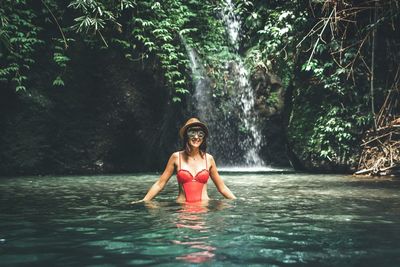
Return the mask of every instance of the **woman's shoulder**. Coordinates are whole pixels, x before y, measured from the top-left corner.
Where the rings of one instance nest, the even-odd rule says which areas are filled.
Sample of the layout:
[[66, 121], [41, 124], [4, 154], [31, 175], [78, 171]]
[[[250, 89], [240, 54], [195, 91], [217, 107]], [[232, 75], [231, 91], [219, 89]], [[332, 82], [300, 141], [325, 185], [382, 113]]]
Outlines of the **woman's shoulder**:
[[171, 155], [171, 158], [177, 158], [184, 152], [182, 151], [175, 151], [177, 152], [173, 152]]
[[211, 161], [214, 160], [213, 156], [211, 154], [207, 153], [206, 152], [206, 156], [207, 160]]

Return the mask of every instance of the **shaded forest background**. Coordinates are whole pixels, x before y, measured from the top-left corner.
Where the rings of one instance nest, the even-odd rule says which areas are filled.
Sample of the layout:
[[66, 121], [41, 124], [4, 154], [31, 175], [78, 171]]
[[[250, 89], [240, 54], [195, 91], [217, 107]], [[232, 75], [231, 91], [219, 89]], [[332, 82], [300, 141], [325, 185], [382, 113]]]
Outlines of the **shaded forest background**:
[[[197, 51], [203, 60], [210, 78], [215, 101], [223, 103], [230, 91], [226, 62], [234, 58], [221, 17], [225, 2], [216, 0], [203, 1], [193, 0], [140, 1], [128, 0], [103, 1], [99, 0], [49, 1], [0, 0], [0, 175], [88, 173], [146, 171], [162, 168], [170, 153], [179, 147], [177, 131], [184, 120], [191, 115], [190, 96], [193, 91], [188, 58], [183, 40]], [[354, 170], [358, 163], [363, 132], [377, 127], [377, 116], [389, 93], [394, 102], [384, 119], [389, 123], [399, 114], [398, 97], [400, 77], [399, 63], [400, 59], [400, 3], [395, 0], [379, 1], [359, 0], [261, 1], [233, 1], [241, 20], [241, 39], [237, 46], [250, 72], [257, 103], [256, 109], [262, 116], [263, 133], [269, 142], [261, 151], [265, 160], [273, 165], [286, 166], [290, 164], [297, 169], [313, 171], [345, 172]]]

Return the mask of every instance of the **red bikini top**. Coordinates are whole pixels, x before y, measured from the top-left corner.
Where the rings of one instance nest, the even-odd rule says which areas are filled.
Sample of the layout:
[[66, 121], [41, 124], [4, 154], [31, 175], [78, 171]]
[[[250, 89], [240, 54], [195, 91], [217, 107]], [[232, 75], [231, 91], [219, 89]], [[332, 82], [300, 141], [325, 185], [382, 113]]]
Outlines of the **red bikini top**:
[[196, 182], [203, 183], [203, 184], [207, 183], [207, 182], [209, 178], [209, 172], [207, 166], [207, 159], [205, 156], [205, 162], [206, 168], [200, 171], [199, 171], [194, 177], [190, 171], [183, 169], [181, 169], [181, 164], [180, 151], [178, 155], [179, 159], [179, 164], [177, 174], [177, 178], [179, 183]]

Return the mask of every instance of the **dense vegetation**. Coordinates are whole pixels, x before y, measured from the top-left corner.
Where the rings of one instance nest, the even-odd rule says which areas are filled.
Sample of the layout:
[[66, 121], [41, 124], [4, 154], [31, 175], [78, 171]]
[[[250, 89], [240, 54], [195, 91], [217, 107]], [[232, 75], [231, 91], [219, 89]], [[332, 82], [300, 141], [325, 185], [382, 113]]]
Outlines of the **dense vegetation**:
[[[88, 107], [101, 104], [110, 112], [102, 111], [108, 119], [100, 120], [99, 124], [115, 123], [113, 132], [130, 122], [127, 118], [143, 106], [139, 103], [146, 94], [145, 89], [133, 99], [124, 88], [109, 93], [116, 99], [123, 97], [126, 109], [102, 103], [100, 95], [105, 96], [114, 86], [101, 83], [82, 82], [89, 76], [102, 72], [102, 81], [111, 83], [116, 76], [105, 77], [99, 64], [114, 66], [113, 75], [118, 72], [127, 73], [118, 84], [134, 83], [144, 88], [150, 79], [148, 93], [158, 99], [159, 114], [171, 109], [167, 116], [170, 121], [178, 120], [186, 105], [185, 97], [191, 93], [192, 80], [185, 45], [194, 48], [203, 59], [208, 75], [212, 81], [213, 96], [222, 101], [230, 85], [226, 80], [227, 71], [224, 63], [237, 56], [227, 42], [226, 30], [220, 17], [225, 1], [172, 0], [158, 1], [117, 0], [113, 1], [97, 0], [50, 1], [0, 0], [0, 79], [2, 103], [0, 156], [2, 173], [45, 172], [47, 163], [59, 153], [71, 158], [80, 153], [81, 158], [89, 157], [92, 167], [59, 169], [72, 171], [94, 170], [103, 163], [102, 157], [115, 158], [116, 151], [112, 152], [111, 148], [121, 144], [117, 142], [103, 142], [93, 115], [87, 114], [99, 111]], [[279, 76], [285, 89], [285, 105], [282, 120], [292, 161], [298, 168], [319, 169], [347, 169], [355, 164], [359, 153], [357, 144], [364, 130], [375, 126], [374, 115], [381, 106], [388, 91], [399, 87], [399, 44], [400, 6], [397, 0], [379, 1], [316, 1], [253, 1], [239, 0], [233, 2], [242, 22], [242, 36], [238, 48], [252, 74], [261, 71]], [[77, 139], [70, 149], [60, 147], [60, 142], [69, 142], [78, 136], [71, 133], [85, 127], [84, 139], [96, 144], [89, 149]], [[276, 105], [278, 98], [277, 93], [271, 90], [266, 93], [265, 105]], [[108, 168], [104, 171], [129, 171], [129, 156], [123, 167]], [[70, 125], [63, 131], [53, 122], [70, 121]], [[177, 124], [159, 123], [163, 133]], [[158, 114], [150, 115], [152, 120], [168, 120]], [[75, 120], [65, 117], [67, 112], [76, 112]], [[68, 132], [56, 138], [52, 136], [53, 131]], [[133, 81], [123, 83], [131, 74], [138, 76]], [[145, 138], [148, 132], [144, 130], [135, 138]], [[46, 129], [34, 127], [42, 124], [53, 124]], [[78, 88], [95, 86], [85, 93]], [[86, 123], [78, 123], [80, 116], [87, 117]], [[52, 172], [61, 164], [54, 162]], [[18, 107], [10, 107], [11, 103], [18, 103]], [[172, 107], [162, 109], [164, 103]], [[139, 151], [146, 151], [149, 147], [142, 147]], [[93, 76], [91, 82], [100, 79]], [[64, 158], [58, 160], [67, 165]], [[127, 149], [122, 155], [131, 153]]]
[[282, 78], [290, 96], [291, 108], [287, 133], [289, 144], [299, 160], [299, 165], [314, 169], [345, 169], [356, 164], [359, 150], [358, 144], [363, 131], [374, 126], [375, 122], [374, 116], [382, 105], [384, 98], [390, 90], [399, 90], [399, 38], [400, 6], [397, 1], [283, 1], [269, 1], [269, 5], [262, 1], [254, 1], [246, 11], [247, 41], [249, 62], [253, 62], [278, 74]]

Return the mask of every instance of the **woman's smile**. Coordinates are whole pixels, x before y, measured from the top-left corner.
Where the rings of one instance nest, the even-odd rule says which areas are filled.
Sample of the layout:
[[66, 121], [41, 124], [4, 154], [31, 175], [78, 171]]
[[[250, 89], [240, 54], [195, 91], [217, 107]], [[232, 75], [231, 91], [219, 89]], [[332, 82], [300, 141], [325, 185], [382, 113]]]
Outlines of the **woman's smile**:
[[190, 139], [190, 144], [194, 146], [200, 146], [202, 143], [202, 139], [198, 138], [194, 138]]

